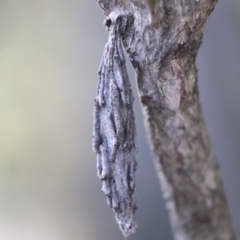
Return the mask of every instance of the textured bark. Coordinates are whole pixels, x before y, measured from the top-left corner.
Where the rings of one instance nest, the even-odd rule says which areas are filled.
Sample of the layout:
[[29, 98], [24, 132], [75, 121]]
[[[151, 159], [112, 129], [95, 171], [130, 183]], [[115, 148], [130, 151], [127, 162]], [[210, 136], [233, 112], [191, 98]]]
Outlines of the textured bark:
[[196, 56], [202, 41], [203, 28], [208, 17], [214, 8], [217, 0], [181, 0], [177, 1], [171, 0], [161, 0], [155, 5], [153, 10], [148, 1], [132, 0], [102, 0], [98, 2], [106, 15], [118, 8], [128, 9], [134, 16], [134, 24], [123, 33], [122, 40], [136, 73], [137, 84], [145, 118], [146, 127], [151, 145], [155, 156], [157, 169], [164, 196], [169, 213], [175, 239], [180, 240], [229, 240], [235, 239], [235, 236], [229, 212], [218, 165], [212, 151], [202, 114], [197, 83]]

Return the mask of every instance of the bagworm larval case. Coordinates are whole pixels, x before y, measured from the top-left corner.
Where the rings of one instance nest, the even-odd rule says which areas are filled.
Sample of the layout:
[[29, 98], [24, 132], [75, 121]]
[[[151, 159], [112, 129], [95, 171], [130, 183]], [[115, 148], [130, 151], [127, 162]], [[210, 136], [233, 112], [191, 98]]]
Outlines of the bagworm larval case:
[[136, 210], [136, 202], [134, 198], [135, 184], [135, 173], [137, 164], [135, 158], [135, 122], [133, 108], [133, 102], [134, 100], [126, 68], [125, 58], [122, 47], [121, 38], [123, 33], [129, 26], [129, 15], [125, 13], [116, 10], [111, 13], [105, 22], [109, 32], [109, 37], [103, 53], [99, 71], [99, 80], [97, 90], [97, 96], [94, 102], [94, 119], [93, 142], [93, 149], [97, 156], [97, 173], [102, 182], [102, 190], [106, 196], [108, 205], [111, 207], [115, 214], [116, 220], [124, 236], [127, 237], [135, 233], [137, 229], [137, 225], [134, 219], [134, 214]]

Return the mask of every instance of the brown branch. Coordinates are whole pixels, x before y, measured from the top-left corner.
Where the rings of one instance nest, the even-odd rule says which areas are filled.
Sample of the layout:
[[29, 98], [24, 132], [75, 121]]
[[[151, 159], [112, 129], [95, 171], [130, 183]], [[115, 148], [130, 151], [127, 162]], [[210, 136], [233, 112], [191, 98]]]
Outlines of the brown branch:
[[145, 121], [150, 143], [155, 155], [157, 170], [169, 213], [174, 234], [176, 240], [214, 240], [233, 240], [235, 236], [228, 208], [218, 165], [214, 156], [204, 122], [200, 105], [197, 81], [196, 56], [202, 40], [203, 28], [208, 17], [214, 8], [217, 0], [199, 0], [185, 1], [161, 0], [155, 6], [155, 13], [159, 24], [153, 26], [151, 22], [151, 12], [147, 6], [147, 2], [138, 0], [121, 1], [113, 0], [97, 0], [107, 16], [115, 8], [126, 8], [134, 14], [135, 20], [133, 26], [124, 33], [122, 40], [135, 70], [140, 98], [145, 116]]

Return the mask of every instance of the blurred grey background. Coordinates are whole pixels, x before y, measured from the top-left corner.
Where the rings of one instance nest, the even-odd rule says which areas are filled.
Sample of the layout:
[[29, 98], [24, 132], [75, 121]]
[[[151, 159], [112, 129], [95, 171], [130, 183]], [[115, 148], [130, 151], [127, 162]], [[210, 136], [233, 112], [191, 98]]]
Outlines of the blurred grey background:
[[[0, 0], [0, 240], [123, 240], [110, 208], [106, 204], [105, 196], [100, 192], [101, 184], [96, 175], [95, 158], [91, 148], [93, 100], [96, 94], [97, 71], [107, 34], [103, 25], [104, 16], [94, 0], [81, 1], [77, 0]], [[199, 82], [203, 110], [213, 147], [221, 167], [226, 192], [237, 232], [240, 240], [240, 29], [240, 0], [220, 0], [206, 25], [204, 39], [198, 56]], [[137, 183], [136, 195], [139, 207], [136, 216], [139, 227], [138, 233], [131, 240], [169, 240], [173, 239], [165, 209], [146, 138], [132, 70], [130, 65], [129, 70], [134, 90], [138, 138], [137, 137], [138, 150], [137, 157], [139, 164], [136, 177]]]

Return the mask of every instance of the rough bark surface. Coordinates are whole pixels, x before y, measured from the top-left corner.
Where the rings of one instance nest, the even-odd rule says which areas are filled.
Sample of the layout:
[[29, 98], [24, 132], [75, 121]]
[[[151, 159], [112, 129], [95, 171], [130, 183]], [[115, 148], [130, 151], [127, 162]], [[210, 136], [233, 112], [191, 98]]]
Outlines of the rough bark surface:
[[208, 17], [214, 8], [217, 0], [181, 0], [177, 1], [171, 0], [159, 0], [152, 10], [145, 0], [97, 0], [106, 15], [118, 8], [128, 9], [134, 16], [134, 24], [122, 35], [122, 40], [135, 70], [140, 99], [143, 108], [147, 130], [156, 161], [157, 170], [169, 213], [174, 236], [176, 240], [234, 240], [235, 236], [225, 196], [219, 168], [213, 153], [203, 118], [200, 103], [197, 82], [196, 56], [202, 41], [203, 28]]

